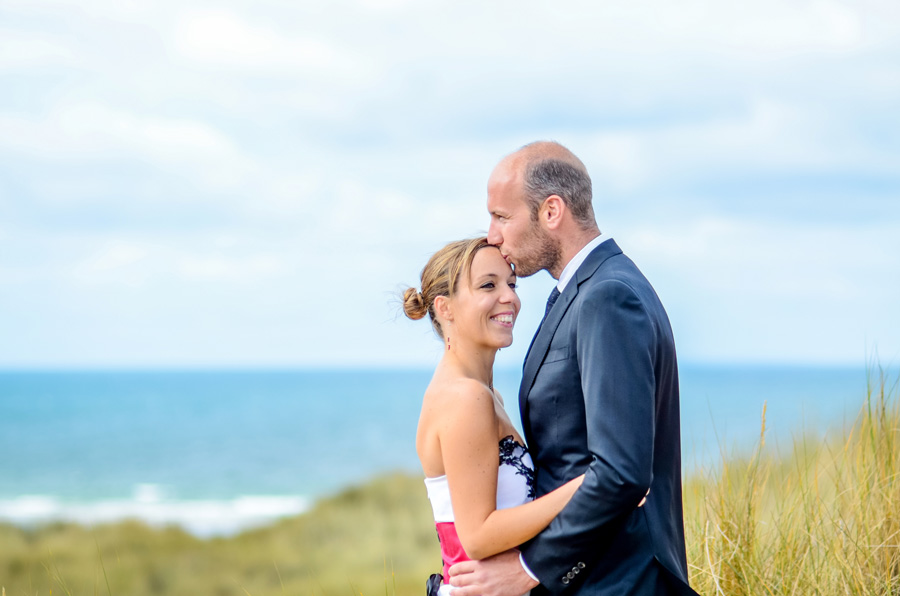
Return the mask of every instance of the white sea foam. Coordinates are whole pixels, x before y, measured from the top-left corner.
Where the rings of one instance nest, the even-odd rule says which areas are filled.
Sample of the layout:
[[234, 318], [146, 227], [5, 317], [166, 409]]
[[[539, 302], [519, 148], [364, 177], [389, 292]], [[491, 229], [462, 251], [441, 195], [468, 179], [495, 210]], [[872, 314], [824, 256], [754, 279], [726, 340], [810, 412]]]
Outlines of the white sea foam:
[[43, 495], [27, 495], [0, 501], [0, 520], [23, 526], [30, 526], [57, 521], [68, 521], [88, 525], [135, 519], [156, 527], [176, 525], [199, 537], [228, 536], [250, 528], [263, 526], [282, 518], [302, 513], [309, 508], [308, 499], [295, 496], [242, 496], [227, 500], [179, 500], [166, 497], [166, 491], [156, 485], [137, 485], [132, 499], [113, 499], [90, 501], [71, 501]]

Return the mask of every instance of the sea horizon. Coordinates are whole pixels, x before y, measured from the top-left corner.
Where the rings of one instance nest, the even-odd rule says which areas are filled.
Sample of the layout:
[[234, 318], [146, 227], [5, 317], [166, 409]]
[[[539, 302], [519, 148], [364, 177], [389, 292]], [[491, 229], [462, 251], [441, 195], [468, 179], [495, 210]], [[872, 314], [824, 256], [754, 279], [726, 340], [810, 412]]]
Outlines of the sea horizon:
[[[0, 459], [0, 520], [25, 527], [55, 521], [72, 521], [88, 525], [136, 518], [152, 525], [177, 525], [198, 536], [228, 535], [306, 511], [317, 500], [389, 472], [421, 473], [415, 456], [414, 435], [421, 396], [433, 372], [426, 367], [268, 368], [0, 369], [0, 451], [7, 456]], [[759, 437], [763, 403], [767, 409], [767, 443], [783, 451], [801, 436], [820, 436], [851, 424], [865, 399], [867, 366], [688, 364], [680, 366], [684, 474], [715, 465], [722, 454], [747, 452]], [[518, 427], [517, 391], [520, 369], [496, 369], [495, 386], [503, 393], [510, 417]]]

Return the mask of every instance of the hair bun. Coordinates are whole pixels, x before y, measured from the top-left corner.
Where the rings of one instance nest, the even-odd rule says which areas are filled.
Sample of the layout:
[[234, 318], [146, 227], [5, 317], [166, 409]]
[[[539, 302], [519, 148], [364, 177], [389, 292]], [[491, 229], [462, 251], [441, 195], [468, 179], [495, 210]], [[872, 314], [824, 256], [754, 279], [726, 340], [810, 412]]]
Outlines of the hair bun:
[[409, 319], [416, 320], [421, 319], [427, 314], [428, 310], [423, 297], [421, 293], [414, 288], [410, 287], [403, 293], [403, 306], [404, 312]]

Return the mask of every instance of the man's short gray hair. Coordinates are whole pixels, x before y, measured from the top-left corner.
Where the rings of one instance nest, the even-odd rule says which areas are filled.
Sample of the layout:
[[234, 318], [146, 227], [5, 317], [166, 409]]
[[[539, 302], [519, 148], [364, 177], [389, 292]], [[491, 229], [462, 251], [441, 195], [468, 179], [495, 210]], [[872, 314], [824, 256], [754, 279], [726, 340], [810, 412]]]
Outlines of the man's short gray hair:
[[592, 205], [592, 182], [586, 171], [562, 160], [551, 158], [535, 160], [527, 166], [524, 177], [525, 199], [531, 208], [532, 219], [536, 220], [540, 206], [547, 197], [554, 195], [561, 197], [577, 222], [586, 226], [595, 223]]

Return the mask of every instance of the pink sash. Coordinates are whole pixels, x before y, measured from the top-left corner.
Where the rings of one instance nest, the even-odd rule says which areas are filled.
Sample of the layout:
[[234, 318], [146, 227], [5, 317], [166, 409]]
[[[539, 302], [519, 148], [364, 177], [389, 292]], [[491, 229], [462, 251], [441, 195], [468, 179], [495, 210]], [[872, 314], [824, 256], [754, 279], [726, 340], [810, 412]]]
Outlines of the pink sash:
[[441, 546], [441, 550], [443, 561], [443, 571], [444, 583], [449, 583], [449, 568], [453, 565], [460, 562], [471, 560], [466, 554], [460, 542], [455, 526], [454, 522], [438, 522], [436, 525], [437, 532]]

